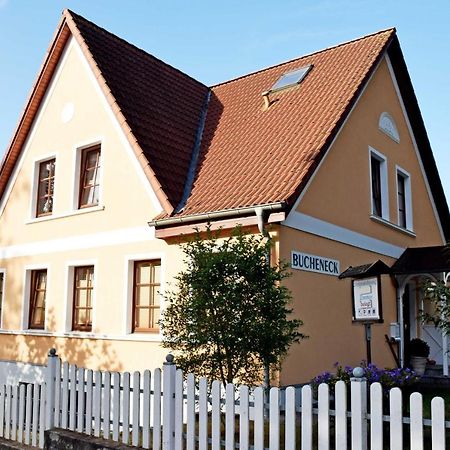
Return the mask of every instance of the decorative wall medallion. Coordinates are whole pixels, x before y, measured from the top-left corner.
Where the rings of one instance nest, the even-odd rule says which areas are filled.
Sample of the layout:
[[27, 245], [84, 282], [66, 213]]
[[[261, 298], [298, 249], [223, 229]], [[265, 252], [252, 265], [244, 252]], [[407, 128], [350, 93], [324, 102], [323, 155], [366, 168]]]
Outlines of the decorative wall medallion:
[[398, 131], [394, 120], [390, 115], [389, 113], [385, 112], [384, 112], [380, 115], [379, 124], [379, 129], [382, 131], [392, 139], [398, 143], [400, 142], [400, 139]]
[[67, 123], [71, 121], [74, 115], [75, 109], [75, 105], [71, 102], [67, 102], [64, 106], [61, 112], [61, 120], [63, 123]]

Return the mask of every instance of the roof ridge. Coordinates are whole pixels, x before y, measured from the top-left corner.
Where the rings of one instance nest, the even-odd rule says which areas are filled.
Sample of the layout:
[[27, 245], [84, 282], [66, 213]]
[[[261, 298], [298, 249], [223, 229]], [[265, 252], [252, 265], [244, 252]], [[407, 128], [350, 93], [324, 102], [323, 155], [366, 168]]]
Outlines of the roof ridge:
[[293, 62], [299, 60], [341, 47], [347, 45], [352, 44], [365, 39], [381, 34], [388, 32], [392, 32], [396, 33], [396, 27], [390, 27], [385, 29], [384, 29], [347, 41], [328, 47], [315, 51], [287, 60], [283, 62], [272, 65], [234, 78], [209, 86], [210, 89], [214, 89], [214, 88], [240, 80], [244, 78], [252, 76]]
[[115, 34], [80, 15], [71, 10], [67, 8], [63, 10], [63, 14], [66, 18], [68, 14], [73, 18], [74, 17], [82, 20], [88, 23], [93, 26], [97, 29], [109, 35], [115, 39], [134, 49], [142, 54], [155, 60], [159, 63], [179, 73], [185, 77], [190, 79], [203, 86], [209, 88], [207, 85], [198, 80], [194, 78], [188, 74], [166, 62], [134, 44]]

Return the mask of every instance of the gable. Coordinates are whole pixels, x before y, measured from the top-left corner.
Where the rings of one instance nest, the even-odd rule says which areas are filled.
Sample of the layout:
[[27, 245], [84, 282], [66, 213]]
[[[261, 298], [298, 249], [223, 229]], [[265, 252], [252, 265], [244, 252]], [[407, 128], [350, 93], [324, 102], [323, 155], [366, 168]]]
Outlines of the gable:
[[[27, 140], [10, 182], [11, 189], [2, 198], [3, 211], [0, 217], [2, 245], [20, 242], [33, 241], [38, 236], [42, 240], [110, 230], [138, 226], [145, 226], [149, 215], [156, 215], [163, 210], [122, 130], [108, 104], [77, 42], [70, 38], [66, 47]], [[100, 196], [99, 205], [86, 213], [78, 208], [78, 197], [81, 149], [97, 144], [101, 146]], [[37, 184], [37, 169], [40, 163], [49, 159], [56, 159], [54, 204], [51, 216], [36, 219], [35, 209]]]
[[[426, 175], [423, 169], [418, 151], [393, 80], [388, 58], [384, 58], [381, 62], [306, 190], [302, 195], [295, 212], [356, 233], [385, 241], [400, 247], [435, 245], [443, 242], [443, 236]], [[387, 189], [387, 208], [385, 220], [379, 220], [373, 216], [371, 200], [370, 151], [382, 156], [386, 159]], [[412, 200], [412, 219], [410, 232], [398, 226], [397, 173], [399, 169], [410, 176]], [[385, 120], [379, 120], [390, 117], [395, 129], [388, 129]]]

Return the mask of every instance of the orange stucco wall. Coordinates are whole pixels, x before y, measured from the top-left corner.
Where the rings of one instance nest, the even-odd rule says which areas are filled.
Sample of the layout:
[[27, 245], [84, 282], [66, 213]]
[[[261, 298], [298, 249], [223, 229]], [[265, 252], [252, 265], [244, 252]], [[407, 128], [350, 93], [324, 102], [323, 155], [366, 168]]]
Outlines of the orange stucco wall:
[[[334, 276], [297, 270], [292, 270], [292, 276], [286, 280], [287, 287], [292, 291], [294, 316], [299, 318], [305, 323], [300, 331], [309, 336], [308, 339], [292, 346], [282, 366], [280, 381], [281, 385], [307, 381], [325, 370], [332, 370], [334, 362], [339, 362], [345, 365], [355, 365], [366, 359], [366, 349], [363, 324], [352, 323], [352, 296], [350, 279], [341, 280]], [[327, 258], [338, 260], [342, 271], [351, 265], [355, 266], [374, 261], [381, 256], [373, 253], [286, 227], [280, 227], [280, 258], [290, 261], [291, 251], [299, 251]], [[395, 290], [392, 280], [387, 276], [382, 276], [382, 302], [384, 323], [372, 325], [373, 337], [372, 352], [373, 362], [382, 366], [395, 366], [395, 362], [384, 339], [384, 334], [389, 334], [389, 324], [397, 320]], [[390, 257], [380, 257], [387, 264], [391, 264], [395, 261]]]
[[[413, 143], [389, 71], [387, 62], [383, 59], [312, 180], [297, 206], [297, 211], [329, 223], [403, 248], [410, 246], [442, 245], [442, 239]], [[293, 293], [295, 314], [304, 321], [303, 332], [311, 337], [292, 348], [282, 367], [280, 381], [282, 385], [307, 381], [324, 370], [332, 370], [335, 362], [343, 364], [356, 365], [366, 358], [364, 326], [352, 322], [351, 293], [351, 279], [341, 280], [332, 276], [295, 270], [286, 283]], [[413, 233], [407, 233], [371, 217], [370, 170], [369, 145], [387, 158], [389, 205], [389, 223], [398, 224], [397, 208], [396, 165], [409, 172], [411, 179], [413, 222]], [[280, 227], [280, 257], [289, 261], [293, 250], [339, 260], [342, 271], [349, 267], [373, 262], [380, 259], [390, 265], [396, 260], [386, 256], [291, 228]], [[389, 335], [389, 323], [397, 321], [396, 292], [394, 282], [387, 276], [382, 276], [382, 301], [384, 324], [373, 324], [372, 361], [381, 366], [395, 366], [395, 362], [384, 338], [385, 333]], [[400, 143], [396, 142], [379, 129], [379, 117], [384, 112], [388, 112], [396, 123], [400, 137]]]
[[[298, 206], [298, 211], [325, 221], [390, 243], [401, 247], [435, 245], [443, 245], [442, 241], [420, 166], [386, 62], [383, 60], [368, 85], [325, 158]], [[376, 221], [370, 217], [371, 213], [369, 146], [381, 153], [387, 158], [389, 205], [389, 221], [398, 224], [397, 208], [396, 165], [407, 171], [411, 178], [413, 229], [416, 237], [405, 234]], [[380, 116], [384, 112], [388, 112], [396, 123], [400, 137], [400, 143], [396, 142], [379, 129], [378, 125]]]

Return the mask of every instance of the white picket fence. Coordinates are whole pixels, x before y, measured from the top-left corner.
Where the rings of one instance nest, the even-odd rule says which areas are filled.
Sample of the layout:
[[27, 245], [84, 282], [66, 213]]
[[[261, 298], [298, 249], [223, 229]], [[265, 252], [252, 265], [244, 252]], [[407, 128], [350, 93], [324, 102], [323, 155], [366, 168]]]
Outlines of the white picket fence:
[[267, 400], [263, 388], [250, 389], [246, 386], [223, 385], [217, 380], [210, 386], [205, 378], [196, 379], [192, 373], [184, 377], [169, 357], [161, 370], [130, 373], [113, 373], [88, 370], [64, 363], [52, 352], [49, 356], [45, 383], [41, 385], [0, 386], [0, 437], [44, 448], [44, 430], [58, 427], [152, 450], [248, 450], [312, 450], [381, 449], [402, 450], [406, 448], [423, 450], [425, 441], [431, 441], [432, 450], [444, 450], [446, 446], [446, 429], [450, 428], [450, 422], [445, 422], [445, 406], [442, 398], [433, 398], [431, 405], [431, 419], [423, 419], [422, 395], [414, 392], [409, 399], [410, 417], [403, 417], [403, 402], [401, 389], [395, 388], [390, 391], [386, 407], [390, 413], [385, 415], [386, 398], [380, 384], [374, 383], [368, 388], [364, 378], [352, 378], [350, 389], [340, 380], [331, 395], [327, 384], [319, 385], [316, 401], [310, 386], [283, 389], [271, 388]]

